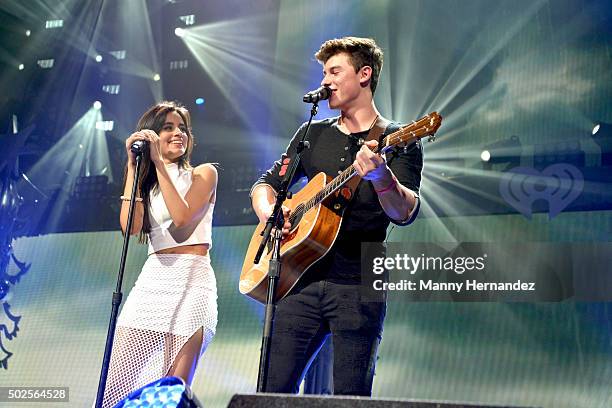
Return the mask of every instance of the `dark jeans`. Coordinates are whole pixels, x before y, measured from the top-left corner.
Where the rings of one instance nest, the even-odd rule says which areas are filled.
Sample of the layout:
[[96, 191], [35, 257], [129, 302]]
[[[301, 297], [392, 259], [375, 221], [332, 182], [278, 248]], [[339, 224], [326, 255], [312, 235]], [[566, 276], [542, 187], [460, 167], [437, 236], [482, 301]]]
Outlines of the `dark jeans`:
[[326, 338], [331, 335], [334, 351], [333, 372], [334, 394], [370, 396], [372, 387], [378, 345], [381, 339], [386, 308], [385, 295], [373, 301], [372, 297], [364, 296], [363, 286], [358, 283], [341, 283], [333, 279], [310, 279], [296, 286], [287, 297], [278, 302], [271, 345], [270, 362], [266, 391], [280, 393], [297, 393], [305, 372]]

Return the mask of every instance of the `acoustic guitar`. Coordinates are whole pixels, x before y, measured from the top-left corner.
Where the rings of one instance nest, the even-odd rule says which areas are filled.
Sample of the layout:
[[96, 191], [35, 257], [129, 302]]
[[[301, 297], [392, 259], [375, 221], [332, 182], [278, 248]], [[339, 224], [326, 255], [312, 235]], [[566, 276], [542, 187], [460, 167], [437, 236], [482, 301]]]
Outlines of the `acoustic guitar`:
[[[328, 252], [335, 240], [340, 229], [344, 207], [338, 203], [336, 192], [357, 174], [352, 165], [333, 179], [322, 172], [316, 175], [297, 193], [283, 203], [290, 211], [289, 220], [292, 226], [290, 233], [283, 240], [281, 246], [281, 256], [282, 268], [276, 291], [276, 302], [286, 296], [308, 269]], [[254, 258], [261, 241], [261, 234], [267, 224], [261, 222], [253, 233], [242, 268], [239, 284], [239, 292], [265, 304], [268, 282], [267, 276], [269, 261], [272, 254], [272, 246], [270, 242], [258, 264], [254, 264]], [[386, 136], [376, 149], [372, 149], [376, 153], [383, 154], [397, 146], [406, 146], [428, 135], [433, 142], [435, 133], [441, 125], [442, 118], [437, 112], [433, 112]]]

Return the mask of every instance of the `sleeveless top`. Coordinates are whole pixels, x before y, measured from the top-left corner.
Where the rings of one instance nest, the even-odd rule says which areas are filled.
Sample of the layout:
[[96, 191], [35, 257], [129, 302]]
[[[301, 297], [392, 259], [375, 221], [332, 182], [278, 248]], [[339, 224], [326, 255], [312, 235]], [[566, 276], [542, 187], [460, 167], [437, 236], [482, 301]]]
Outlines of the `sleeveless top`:
[[[207, 244], [212, 248], [212, 219], [214, 207], [214, 203], [210, 203], [207, 209], [199, 214], [188, 224], [180, 228], [175, 226], [165, 203], [160, 189], [158, 188], [150, 192], [150, 205], [148, 209], [148, 213], [151, 226], [151, 230], [148, 236], [149, 240], [148, 249], [148, 255], [163, 249], [181, 246], [199, 244]], [[180, 168], [177, 163], [173, 163], [166, 165], [168, 173], [180, 196], [184, 198], [192, 183], [192, 169], [188, 170]]]

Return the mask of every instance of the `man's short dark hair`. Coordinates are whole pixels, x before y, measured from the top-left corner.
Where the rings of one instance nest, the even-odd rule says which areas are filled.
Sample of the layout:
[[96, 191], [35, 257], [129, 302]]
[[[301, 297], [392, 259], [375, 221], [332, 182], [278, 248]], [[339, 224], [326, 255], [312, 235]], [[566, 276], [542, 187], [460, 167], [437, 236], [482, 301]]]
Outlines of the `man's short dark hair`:
[[340, 39], [334, 39], [324, 42], [314, 56], [320, 62], [324, 64], [333, 56], [342, 53], [348, 53], [350, 62], [357, 73], [363, 66], [371, 66], [372, 72], [370, 83], [372, 94], [375, 92], [380, 74], [383, 64], [383, 51], [372, 38], [349, 37], [345, 37]]

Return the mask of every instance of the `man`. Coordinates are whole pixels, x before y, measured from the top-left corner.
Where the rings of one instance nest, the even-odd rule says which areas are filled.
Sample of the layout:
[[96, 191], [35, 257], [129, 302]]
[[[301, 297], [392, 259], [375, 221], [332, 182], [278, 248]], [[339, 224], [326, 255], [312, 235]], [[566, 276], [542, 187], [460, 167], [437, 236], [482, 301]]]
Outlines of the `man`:
[[[413, 221], [419, 209], [418, 192], [421, 178], [422, 154], [420, 143], [395, 150], [385, 158], [369, 150], [377, 145], [376, 139], [360, 145], [359, 138], [364, 139], [380, 117], [373, 100], [383, 62], [383, 52], [372, 39], [352, 37], [325, 41], [315, 56], [323, 66], [323, 79], [321, 83], [331, 89], [330, 108], [340, 110], [340, 116], [313, 122], [308, 137], [310, 148], [305, 150], [294, 181], [305, 175], [310, 179], [322, 171], [333, 177], [352, 164], [362, 179], [345, 211], [340, 232], [330, 251], [310, 268], [288, 295], [278, 302], [271, 345], [267, 392], [297, 393], [305, 371], [327, 336], [331, 334], [334, 349], [333, 376], [335, 394], [370, 396], [377, 350], [381, 338], [386, 307], [385, 300], [377, 301], [363, 298], [360, 242], [383, 242], [390, 221], [404, 226]], [[296, 133], [282, 158], [254, 184], [251, 195], [253, 208], [261, 222], [265, 222], [271, 213], [287, 162], [295, 157], [296, 147], [305, 129], [304, 124]], [[284, 235], [289, 233], [288, 209], [285, 213]], [[385, 134], [399, 129], [398, 123], [390, 123]]]

